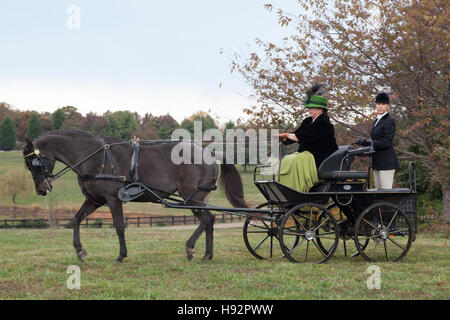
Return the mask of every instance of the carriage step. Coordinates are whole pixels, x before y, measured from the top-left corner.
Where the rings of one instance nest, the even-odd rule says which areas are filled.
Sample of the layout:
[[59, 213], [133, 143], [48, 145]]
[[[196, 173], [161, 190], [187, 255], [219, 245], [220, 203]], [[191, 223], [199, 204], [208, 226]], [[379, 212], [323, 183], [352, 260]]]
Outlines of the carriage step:
[[131, 186], [126, 186], [121, 188], [118, 193], [118, 198], [123, 202], [127, 202], [132, 201], [138, 198], [144, 194], [145, 190], [146, 189], [139, 185], [133, 185]]

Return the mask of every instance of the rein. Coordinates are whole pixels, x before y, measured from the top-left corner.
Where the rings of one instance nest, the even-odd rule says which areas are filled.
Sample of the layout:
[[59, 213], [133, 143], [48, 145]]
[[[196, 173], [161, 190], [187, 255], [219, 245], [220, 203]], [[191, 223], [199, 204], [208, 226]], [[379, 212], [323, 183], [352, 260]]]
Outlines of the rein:
[[54, 175], [50, 177], [53, 181], [58, 179], [66, 173], [72, 170], [85, 162], [94, 156], [101, 151], [104, 150], [104, 154], [101, 174], [103, 174], [105, 163], [107, 157], [109, 161], [115, 177], [116, 175], [112, 161], [109, 151], [112, 146], [117, 145], [128, 143], [129, 143], [129, 141], [121, 142], [110, 144], [105, 144], [103, 139], [101, 139], [102, 145], [102, 147], [101, 147], [83, 159], [72, 166], [67, 166]]
[[[136, 147], [140, 143], [143, 145], [150, 145], [174, 142], [174, 140], [149, 140], [140, 141], [137, 139], [133, 139], [129, 141], [118, 142], [109, 144], [105, 144], [104, 140], [100, 139], [102, 146], [78, 162], [71, 166], [68, 165], [55, 174], [49, 174], [44, 162], [42, 159], [48, 160], [53, 162], [57, 161], [48, 158], [41, 154], [38, 149], [37, 149], [23, 157], [25, 159], [33, 155], [37, 157], [32, 161], [36, 160], [39, 162], [34, 166], [41, 166], [44, 168], [45, 172], [42, 177], [47, 188], [51, 191], [50, 183], [58, 179], [68, 172], [76, 168], [103, 150], [104, 152], [102, 165], [100, 174], [92, 175], [87, 175], [80, 177], [84, 180], [96, 179], [127, 182], [126, 176], [118, 176], [115, 171], [110, 152], [112, 146], [130, 143]], [[110, 164], [113, 174], [104, 174], [104, 169], [107, 160]]]

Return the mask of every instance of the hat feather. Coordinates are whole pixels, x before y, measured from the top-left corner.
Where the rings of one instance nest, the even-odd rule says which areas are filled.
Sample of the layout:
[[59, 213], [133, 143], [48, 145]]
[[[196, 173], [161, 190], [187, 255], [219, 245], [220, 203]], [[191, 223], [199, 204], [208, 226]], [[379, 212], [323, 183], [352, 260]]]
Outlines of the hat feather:
[[304, 101], [304, 103], [305, 105], [309, 103], [311, 96], [316, 95], [325, 96], [327, 92], [325, 88], [325, 84], [319, 83], [315, 84], [311, 87], [311, 88], [306, 91], [306, 97]]

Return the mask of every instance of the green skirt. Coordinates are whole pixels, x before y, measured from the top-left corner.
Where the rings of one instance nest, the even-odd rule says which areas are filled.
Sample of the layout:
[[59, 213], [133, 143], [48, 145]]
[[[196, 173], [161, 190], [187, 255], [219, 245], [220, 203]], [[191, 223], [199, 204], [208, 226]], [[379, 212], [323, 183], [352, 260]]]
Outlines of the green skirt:
[[282, 159], [280, 171], [280, 183], [301, 192], [306, 192], [318, 182], [318, 176], [314, 156], [308, 150], [300, 153], [296, 152], [286, 156]]

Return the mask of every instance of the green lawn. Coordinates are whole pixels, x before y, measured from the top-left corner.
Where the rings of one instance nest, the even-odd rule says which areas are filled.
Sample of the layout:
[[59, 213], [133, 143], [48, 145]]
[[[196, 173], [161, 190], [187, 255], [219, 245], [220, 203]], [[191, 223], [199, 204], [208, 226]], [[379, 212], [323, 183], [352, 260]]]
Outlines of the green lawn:
[[[82, 229], [81, 234], [83, 244], [89, 255], [86, 261], [81, 263], [77, 260], [72, 244], [72, 231], [67, 229], [23, 230], [0, 230], [0, 299], [450, 299], [450, 258], [448, 248], [448, 237], [419, 234], [407, 256], [400, 263], [376, 263], [381, 269], [381, 289], [368, 290], [366, 282], [369, 276], [367, 269], [370, 265], [361, 258], [345, 258], [341, 242], [335, 255], [327, 264], [294, 264], [279, 258], [261, 261], [254, 258], [246, 249], [242, 239], [241, 228], [225, 229], [215, 229], [215, 255], [212, 261], [204, 261], [200, 259], [204, 251], [204, 235], [199, 240], [196, 247], [199, 256], [189, 262], [184, 255], [185, 242], [193, 230], [171, 230], [167, 228], [128, 228], [126, 232], [129, 256], [122, 265], [112, 263], [118, 253], [118, 243], [114, 228]], [[66, 283], [69, 276], [66, 271], [71, 264], [81, 267], [81, 290], [67, 290]]]
[[[61, 209], [66, 208], [76, 210], [80, 207], [84, 199], [77, 182], [76, 173], [70, 172], [52, 184], [54, 188], [52, 192], [57, 209]], [[124, 205], [124, 213], [132, 213], [162, 215], [189, 215], [192, 211], [175, 209], [164, 209], [161, 205], [153, 203], [128, 203]], [[25, 170], [21, 151], [12, 151], [10, 152], [0, 152], [0, 176], [12, 170]], [[253, 183], [253, 174], [250, 168], [246, 174], [239, 166], [244, 186], [244, 195], [249, 204], [255, 206], [265, 201]], [[46, 208], [45, 197], [39, 196], [33, 191], [32, 193], [24, 196], [18, 196], [18, 206], [34, 208], [35, 207]], [[222, 191], [219, 189], [210, 193], [206, 201], [219, 206], [231, 206], [225, 198]], [[0, 205], [5, 206], [12, 206], [11, 200], [4, 196], [0, 196]], [[58, 162], [54, 172], [56, 172], [65, 166]], [[98, 210], [109, 211], [106, 207]], [[33, 184], [32, 179], [30, 173], [30, 184]]]

